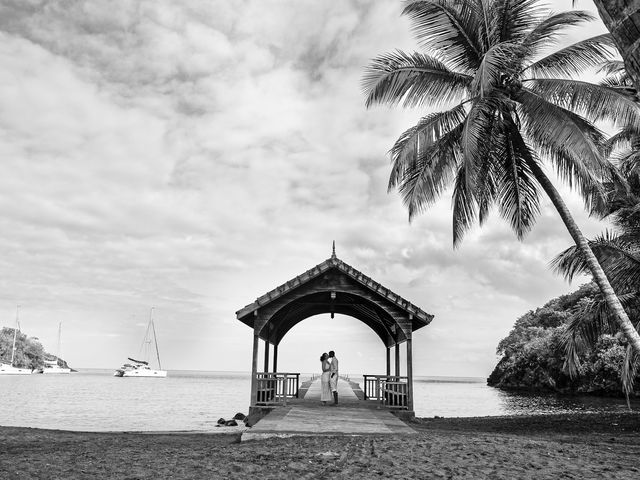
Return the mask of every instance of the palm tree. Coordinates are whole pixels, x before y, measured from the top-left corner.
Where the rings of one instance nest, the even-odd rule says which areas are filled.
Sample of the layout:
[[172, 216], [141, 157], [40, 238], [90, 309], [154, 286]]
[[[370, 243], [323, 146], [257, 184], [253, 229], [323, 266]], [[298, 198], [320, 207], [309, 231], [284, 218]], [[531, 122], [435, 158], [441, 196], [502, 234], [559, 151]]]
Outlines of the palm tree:
[[[610, 215], [615, 231], [607, 231], [588, 243], [615, 289], [618, 297], [627, 312], [632, 316], [640, 320], [640, 166], [636, 166], [634, 170], [629, 170], [628, 164], [622, 164], [622, 170], [628, 182], [625, 186], [611, 185], [611, 202]], [[580, 363], [579, 354], [587, 348], [595, 345], [602, 334], [615, 332], [617, 325], [604, 299], [597, 295], [593, 300], [580, 306], [568, 324], [564, 335], [565, 357], [564, 367], [572, 377], [577, 375]], [[556, 257], [551, 263], [554, 268], [570, 280], [577, 274], [588, 272], [588, 268], [579, 250], [574, 247], [570, 247]], [[627, 396], [632, 392], [640, 361], [640, 357], [629, 345], [623, 366], [622, 379], [623, 390]]]
[[636, 89], [640, 90], [640, 49], [637, 45], [640, 29], [640, 0], [594, 0], [600, 16], [605, 25], [610, 32], [625, 62], [626, 68], [634, 82]]
[[534, 0], [511, 1], [507, 0], [417, 0], [406, 3], [403, 14], [409, 16], [418, 41], [429, 53], [395, 51], [373, 58], [362, 79], [368, 107], [380, 103], [413, 107], [440, 107], [444, 110], [428, 114], [401, 135], [390, 151], [392, 162], [389, 189], [398, 188], [411, 218], [435, 201], [453, 183], [453, 240], [456, 247], [465, 232], [477, 219], [481, 225], [494, 204], [520, 239], [531, 229], [539, 213], [540, 188], [547, 194], [583, 256], [617, 323], [636, 351], [640, 353], [640, 338], [586, 240], [554, 185], [543, 169], [543, 161], [550, 162], [562, 180], [579, 189], [589, 208], [602, 203], [603, 189], [602, 179], [613, 175], [612, 166], [604, 157], [605, 136], [593, 123], [607, 119], [618, 125], [640, 126], [640, 112], [632, 96], [622, 90], [572, 78], [611, 58], [614, 47], [610, 34], [596, 36], [548, 53], [564, 29], [594, 19], [590, 14], [578, 10], [551, 15]]
[[[600, 210], [601, 216], [610, 218], [614, 231], [608, 231], [588, 242], [591, 248], [616, 291], [627, 312], [632, 312], [638, 317], [640, 310], [640, 131], [628, 125], [610, 138], [607, 143], [612, 153], [610, 158], [618, 166], [623, 180], [606, 184], [607, 201]], [[597, 297], [592, 301], [584, 304], [568, 325], [564, 340], [566, 353], [565, 368], [571, 376], [577, 375], [579, 364], [579, 352], [594, 345], [602, 334], [614, 332], [616, 326], [603, 299]], [[550, 265], [570, 281], [576, 274], [588, 272], [588, 267], [577, 247], [570, 247], [557, 256]], [[624, 88], [635, 94], [633, 82], [621, 62], [609, 62], [604, 69], [610, 74], [603, 83], [615, 88]], [[622, 377], [624, 390], [627, 395], [632, 391], [639, 359], [628, 349]]]

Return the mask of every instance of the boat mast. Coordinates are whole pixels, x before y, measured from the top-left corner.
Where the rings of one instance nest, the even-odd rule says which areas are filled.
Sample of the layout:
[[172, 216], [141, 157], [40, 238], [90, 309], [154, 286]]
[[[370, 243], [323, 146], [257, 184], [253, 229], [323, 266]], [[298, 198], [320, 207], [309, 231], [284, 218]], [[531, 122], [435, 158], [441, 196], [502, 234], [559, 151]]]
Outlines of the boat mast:
[[16, 324], [14, 330], [13, 344], [12, 346], [11, 365], [13, 366], [15, 354], [16, 347], [16, 343], [17, 331], [19, 323], [19, 309], [20, 305], [17, 305], [16, 312]]
[[56, 366], [58, 363], [58, 361], [60, 357], [61, 337], [61, 321], [59, 322], [58, 339], [57, 345], [56, 360]]
[[160, 360], [158, 347], [156, 334], [155, 330], [155, 326], [153, 320], [153, 311], [154, 307], [152, 307], [151, 310], [150, 319], [150, 323], [152, 328], [155, 346], [159, 370], [162, 370]]

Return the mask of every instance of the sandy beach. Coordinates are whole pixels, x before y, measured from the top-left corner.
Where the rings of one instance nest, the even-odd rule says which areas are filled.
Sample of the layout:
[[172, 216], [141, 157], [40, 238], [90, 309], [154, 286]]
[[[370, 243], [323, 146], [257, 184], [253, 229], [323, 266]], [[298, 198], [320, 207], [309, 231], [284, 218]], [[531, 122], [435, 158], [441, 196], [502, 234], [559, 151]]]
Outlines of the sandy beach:
[[0, 479], [79, 479], [98, 478], [121, 479], [254, 478], [282, 479], [294, 478], [313, 479], [383, 478], [524, 479], [558, 478], [577, 479], [595, 478], [640, 479], [640, 414], [588, 414], [446, 419], [417, 419], [409, 423], [419, 435], [303, 436], [239, 442], [239, 433], [204, 434], [86, 433], [11, 427], [0, 427]]

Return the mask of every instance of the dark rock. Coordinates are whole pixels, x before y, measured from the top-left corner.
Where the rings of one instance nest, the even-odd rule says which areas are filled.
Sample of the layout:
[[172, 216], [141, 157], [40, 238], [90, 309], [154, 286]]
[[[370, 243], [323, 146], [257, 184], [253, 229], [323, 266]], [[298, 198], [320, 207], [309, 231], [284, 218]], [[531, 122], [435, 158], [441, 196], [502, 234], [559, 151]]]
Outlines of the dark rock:
[[236, 413], [233, 418], [235, 420], [240, 420], [245, 421], [246, 417], [247, 418], [244, 414], [239, 412], [240, 413]]
[[218, 425], [222, 425], [226, 424], [226, 420], [222, 417], [218, 419], [217, 423]]
[[232, 419], [233, 420], [230, 420], [226, 421], [225, 426], [236, 426], [238, 425], [236, 421]]

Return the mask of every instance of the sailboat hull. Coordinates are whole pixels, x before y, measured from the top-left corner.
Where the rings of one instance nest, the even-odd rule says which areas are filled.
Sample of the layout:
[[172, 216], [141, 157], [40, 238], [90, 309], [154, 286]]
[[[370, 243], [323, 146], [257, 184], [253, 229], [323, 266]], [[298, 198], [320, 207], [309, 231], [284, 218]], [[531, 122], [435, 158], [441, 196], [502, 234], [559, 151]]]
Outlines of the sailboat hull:
[[121, 377], [157, 377], [162, 378], [167, 376], [167, 371], [151, 369], [144, 369], [138, 368], [136, 369], [126, 370], [122, 373]]
[[0, 364], [0, 375], [32, 375], [32, 370], [23, 368], [13, 367], [12, 365], [4, 364]]
[[69, 374], [71, 373], [71, 369], [67, 368], [57, 367], [46, 367], [48, 368], [44, 368], [42, 373], [45, 374]]
[[[125, 364], [114, 372], [114, 376], [118, 377], [163, 378], [167, 377], [167, 371], [161, 370], [160, 358], [159, 353], [153, 317], [154, 306], [150, 311], [149, 321], [142, 346], [146, 347], [144, 360], [139, 360], [130, 357], [127, 359], [133, 363]], [[156, 356], [159, 369], [154, 369], [149, 366], [149, 349], [152, 337], [154, 343]]]

